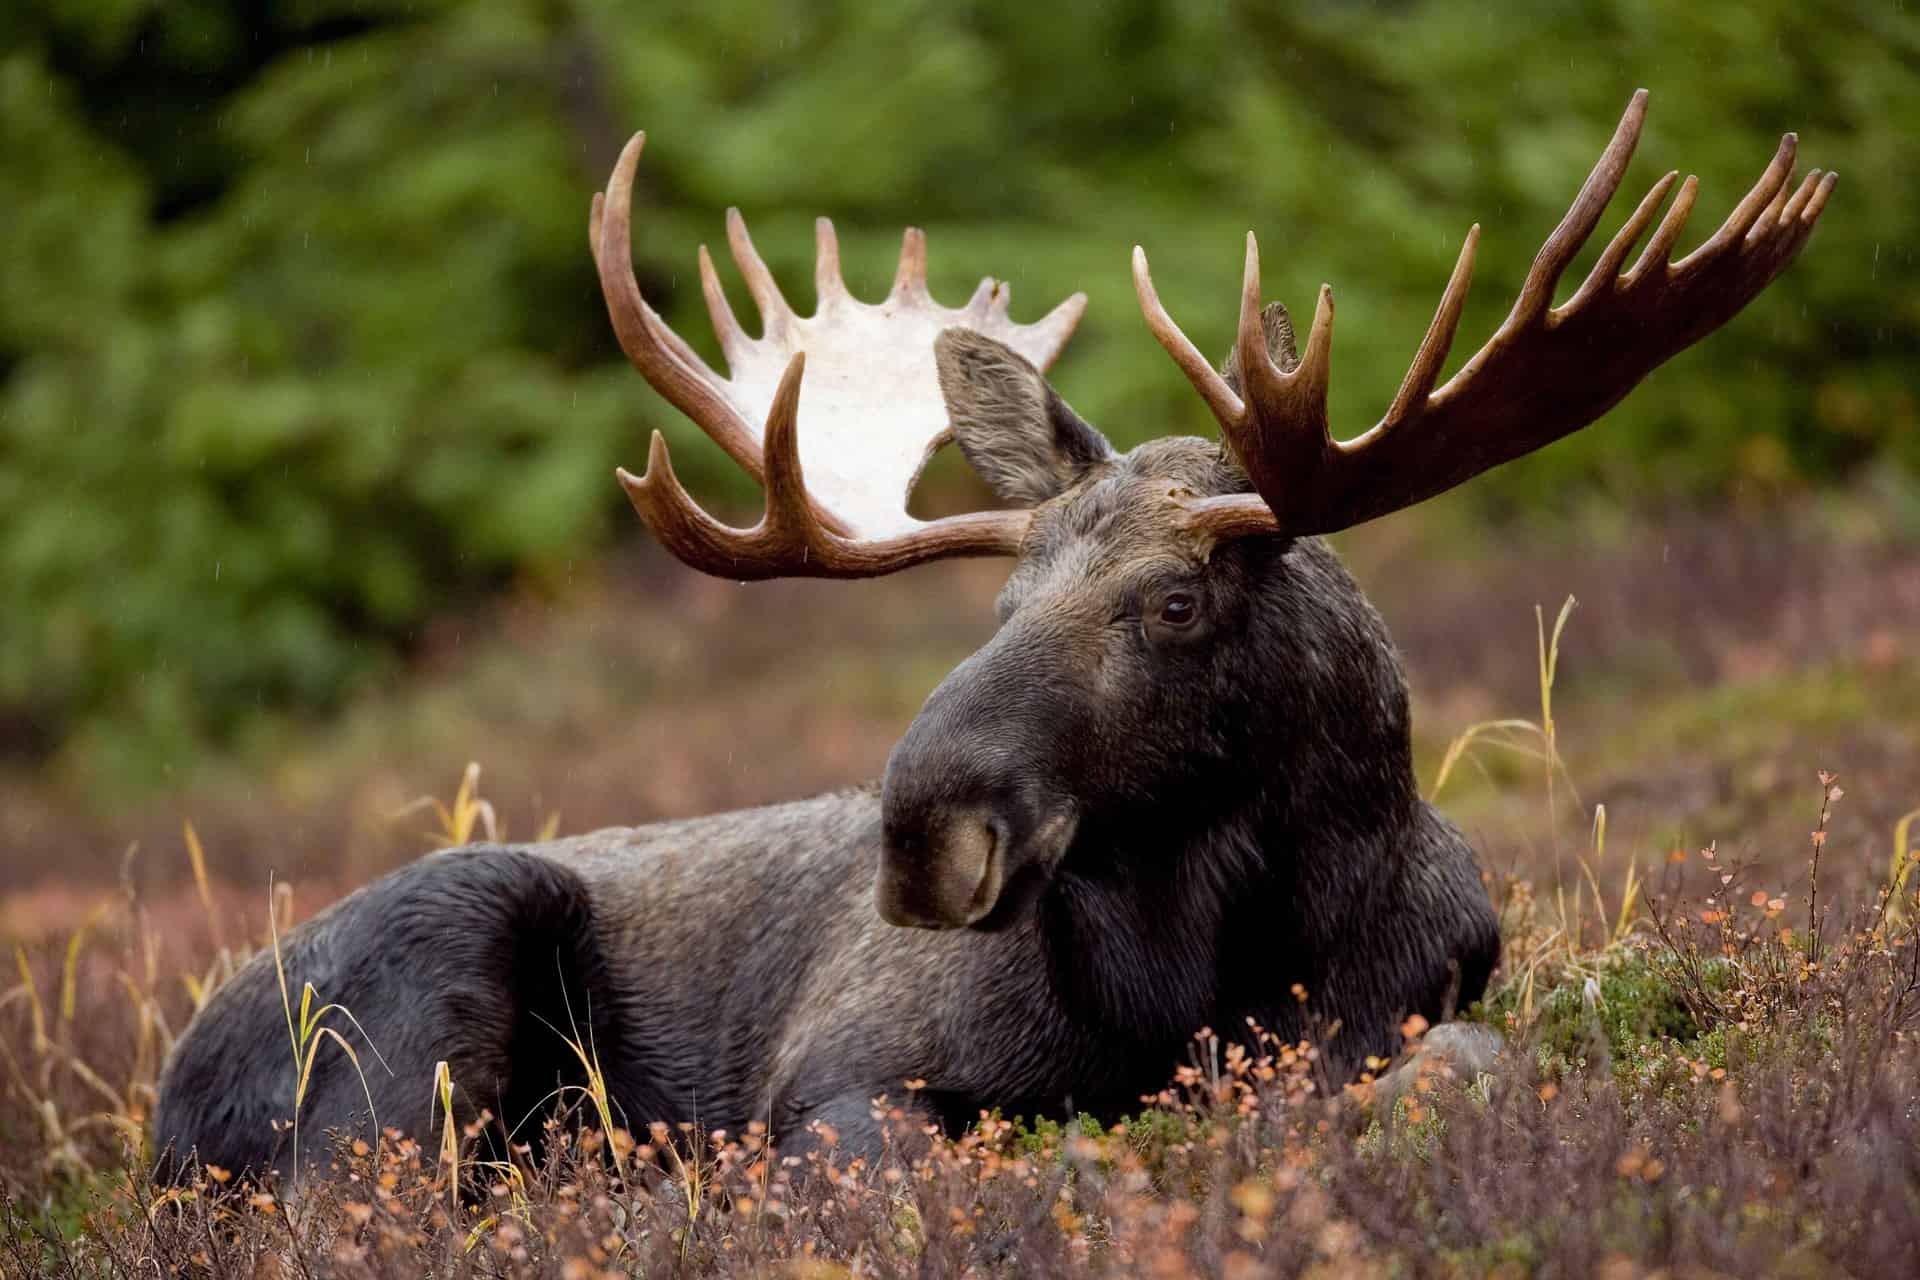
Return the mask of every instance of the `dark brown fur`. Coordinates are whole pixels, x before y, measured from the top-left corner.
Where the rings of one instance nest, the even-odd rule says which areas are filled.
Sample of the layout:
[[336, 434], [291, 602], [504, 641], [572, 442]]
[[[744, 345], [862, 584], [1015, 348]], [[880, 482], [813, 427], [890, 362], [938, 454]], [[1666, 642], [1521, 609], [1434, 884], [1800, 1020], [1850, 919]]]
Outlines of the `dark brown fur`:
[[[1383, 624], [1328, 548], [1315, 539], [1250, 538], [1214, 548], [1174, 531], [1166, 494], [1245, 492], [1242, 470], [1212, 442], [1169, 438], [1117, 457], [1018, 356], [972, 334], [940, 343], [942, 377], [960, 446], [1007, 500], [1038, 504], [1031, 536], [1000, 600], [1001, 629], [937, 688], [892, 755], [884, 782], [790, 804], [528, 846], [436, 854], [366, 888], [304, 926], [288, 941], [288, 977], [353, 1010], [394, 1071], [370, 1070], [381, 1122], [424, 1131], [433, 1062], [448, 1058], [468, 1112], [487, 1106], [514, 1122], [568, 1072], [559, 1031], [590, 1032], [628, 1124], [686, 1120], [735, 1132], [758, 1119], [792, 1145], [823, 1119], [853, 1152], [878, 1147], [868, 1100], [922, 1080], [921, 1102], [951, 1126], [990, 1106], [1008, 1113], [1123, 1112], [1163, 1085], [1202, 1024], [1232, 1034], [1252, 1019], [1288, 1038], [1338, 1026], [1327, 1060], [1335, 1076], [1398, 1044], [1398, 1023], [1413, 1012], [1435, 1021], [1480, 994], [1497, 954], [1496, 926], [1469, 846], [1415, 791], [1405, 684]], [[214, 998], [179, 1044], [163, 1080], [157, 1142], [232, 1168], [290, 1163], [268, 1120], [290, 1115], [292, 1079], [271, 958], [258, 959]], [[344, 1056], [324, 1052], [303, 1129], [364, 1130], [364, 1102]], [[1199, 615], [1180, 627], [1161, 619], [1171, 592], [1197, 598]]]

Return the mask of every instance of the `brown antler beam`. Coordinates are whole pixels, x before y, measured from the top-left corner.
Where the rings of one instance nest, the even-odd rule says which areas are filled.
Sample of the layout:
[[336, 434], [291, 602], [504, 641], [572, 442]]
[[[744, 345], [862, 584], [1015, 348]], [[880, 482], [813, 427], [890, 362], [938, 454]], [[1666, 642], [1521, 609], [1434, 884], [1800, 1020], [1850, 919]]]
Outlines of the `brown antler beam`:
[[1698, 180], [1688, 177], [1633, 268], [1619, 272], [1679, 179], [1669, 172], [1643, 197], [1568, 303], [1552, 307], [1553, 291], [1621, 184], [1644, 122], [1647, 94], [1634, 94], [1611, 140], [1562, 220], [1539, 250], [1506, 321], [1445, 385], [1434, 389], [1455, 333], [1471, 280], [1480, 227], [1470, 228], [1438, 309], [1384, 418], [1353, 440], [1334, 441], [1327, 418], [1333, 312], [1331, 289], [1323, 284], [1304, 350], [1294, 368], [1282, 371], [1268, 356], [1261, 319], [1258, 244], [1249, 232], [1236, 345], [1242, 392], [1236, 393], [1183, 334], [1156, 296], [1144, 250], [1134, 249], [1133, 272], [1141, 308], [1151, 331], [1211, 409], [1257, 492], [1190, 503], [1181, 519], [1221, 539], [1257, 532], [1320, 533], [1335, 531], [1423, 500], [1588, 425], [1625, 396], [1650, 370], [1730, 319], [1794, 259], [1826, 205], [1836, 176], [1812, 170], [1795, 189], [1790, 182], [1797, 140], [1788, 133], [1760, 178], [1710, 239], [1676, 264], [1668, 259], [1694, 204]]

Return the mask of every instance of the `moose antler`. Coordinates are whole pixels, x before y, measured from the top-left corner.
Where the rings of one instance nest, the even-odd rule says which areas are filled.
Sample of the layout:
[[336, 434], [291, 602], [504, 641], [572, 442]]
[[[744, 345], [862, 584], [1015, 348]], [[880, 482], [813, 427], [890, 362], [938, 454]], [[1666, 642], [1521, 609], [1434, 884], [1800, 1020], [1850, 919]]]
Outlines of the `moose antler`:
[[[766, 509], [761, 522], [744, 531], [721, 524], [701, 509], [675, 477], [664, 437], [654, 431], [645, 475], [616, 472], [637, 512], [662, 543], [687, 564], [711, 574], [742, 579], [782, 576], [857, 577], [884, 574], [938, 557], [1017, 553], [1031, 516], [1025, 511], [987, 511], [922, 522], [905, 513], [906, 501], [928, 457], [951, 437], [934, 361], [934, 339], [943, 329], [961, 325], [1002, 341], [1043, 370], [1057, 358], [1085, 309], [1086, 295], [1076, 293], [1032, 325], [1010, 320], [1008, 285], [984, 278], [964, 309], [936, 304], [926, 288], [926, 239], [919, 229], [907, 229], [893, 287], [882, 304], [867, 305], [851, 297], [841, 277], [837, 239], [829, 219], [816, 220], [818, 308], [811, 318], [795, 315], [754, 247], [738, 209], [728, 211], [728, 243], [763, 320], [763, 336], [750, 339], [731, 312], [706, 247], [698, 252], [703, 291], [731, 376], [720, 378], [643, 299], [631, 265], [631, 188], [646, 135], [638, 133], [624, 147], [604, 193], [593, 200], [589, 236], [613, 327], [634, 368], [765, 487]], [[814, 372], [802, 410], [801, 377], [810, 362]]]
[[1343, 443], [1330, 437], [1326, 407], [1333, 311], [1331, 289], [1323, 284], [1303, 355], [1285, 371], [1269, 357], [1261, 314], [1258, 248], [1249, 231], [1237, 341], [1240, 392], [1203, 358], [1159, 303], [1141, 247], [1132, 252], [1136, 292], [1149, 327], [1213, 412], [1258, 493], [1189, 500], [1183, 519], [1219, 540], [1260, 532], [1329, 533], [1426, 499], [1594, 422], [1656, 367], [1730, 319], [1794, 259], [1826, 204], [1836, 177], [1813, 170], [1789, 193], [1797, 137], [1787, 133], [1763, 176], [1711, 238], [1677, 263], [1668, 258], [1694, 204], [1697, 179], [1689, 176], [1637, 262], [1622, 275], [1619, 270], [1676, 182], [1675, 171], [1658, 180], [1604, 251], [1584, 283], [1563, 306], [1550, 305], [1558, 279], [1593, 231], [1622, 179], [1641, 130], [1648, 94], [1636, 91], [1609, 145], [1567, 213], [1538, 254], [1509, 315], [1491, 338], [1443, 387], [1433, 390], [1459, 321], [1472, 272], [1480, 226], [1470, 229], [1437, 312], [1384, 418], [1366, 433]]

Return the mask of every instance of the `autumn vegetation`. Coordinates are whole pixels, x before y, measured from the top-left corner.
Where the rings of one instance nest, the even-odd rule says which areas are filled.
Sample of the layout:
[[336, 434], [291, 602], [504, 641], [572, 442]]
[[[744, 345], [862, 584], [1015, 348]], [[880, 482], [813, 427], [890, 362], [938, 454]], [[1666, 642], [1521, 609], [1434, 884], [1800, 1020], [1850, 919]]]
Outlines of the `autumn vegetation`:
[[[1163, 1089], [1111, 1124], [985, 1114], [964, 1134], [919, 1133], [899, 1107], [918, 1081], [873, 1104], [893, 1121], [894, 1155], [874, 1165], [783, 1157], [764, 1132], [718, 1133], [623, 1121], [585, 1043], [586, 1081], [540, 1126], [485, 1123], [334, 1149], [329, 1177], [260, 1185], [205, 1167], [179, 1186], [154, 1186], [143, 1134], [161, 1055], [194, 1007], [252, 948], [270, 948], [295, 915], [295, 892], [283, 881], [250, 903], [218, 887], [192, 827], [178, 837], [185, 889], [151, 899], [132, 873], [75, 929], [14, 950], [18, 981], [0, 995], [1, 1270], [10, 1275], [272, 1274], [291, 1275], [1319, 1275], [1643, 1274], [1683, 1265], [1730, 1274], [1876, 1274], [1920, 1244], [1920, 1084], [1914, 1035], [1920, 1009], [1920, 811], [1851, 846], [1833, 844], [1836, 817], [1858, 802], [1834, 774], [1809, 768], [1788, 787], [1803, 833], [1795, 848], [1743, 859], [1710, 842], [1650, 857], [1620, 849], [1602, 804], [1539, 853], [1538, 881], [1495, 870], [1487, 886], [1501, 912], [1506, 955], [1487, 1000], [1462, 1014], [1500, 1029], [1510, 1046], [1493, 1072], [1464, 1079], [1423, 1051], [1424, 1023], [1402, 1027], [1414, 1081], [1386, 1102], [1369, 1083], [1328, 1080], [1312, 1043], [1279, 1044], [1258, 1028], [1200, 1028]], [[1465, 786], [1464, 770], [1516, 762], [1522, 801], [1538, 807], [1573, 788], [1552, 691], [1571, 621], [1538, 616], [1539, 714], [1469, 724], [1436, 756], [1435, 788]], [[423, 800], [399, 817], [440, 845], [497, 833], [502, 819], [470, 768], [448, 800]], [[314, 1054], [343, 1052], [328, 1030], [351, 1016], [317, 992], [287, 992], [289, 1116]], [[420, 1088], [441, 1097], [459, 1084], [441, 1071]]]

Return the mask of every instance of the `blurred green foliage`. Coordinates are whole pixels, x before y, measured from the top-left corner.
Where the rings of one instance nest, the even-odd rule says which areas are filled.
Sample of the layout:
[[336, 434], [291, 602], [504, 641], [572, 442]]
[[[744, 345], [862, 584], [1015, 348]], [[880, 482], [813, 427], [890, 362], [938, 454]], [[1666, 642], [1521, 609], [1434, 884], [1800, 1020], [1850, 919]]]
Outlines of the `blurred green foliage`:
[[0, 751], [80, 754], [120, 775], [154, 768], [237, 730], [257, 708], [320, 710], [407, 651], [428, 615], [509, 581], [549, 582], [631, 525], [609, 470], [640, 459], [648, 426], [663, 426], [700, 491], [749, 503], [742, 480], [618, 360], [584, 243], [586, 206], [629, 129], [649, 129], [635, 233], [643, 289], [711, 359], [692, 251], [737, 203], [796, 302], [811, 298], [809, 217], [834, 213], [856, 294], [884, 290], [901, 225], [929, 229], [935, 294], [957, 302], [985, 272], [1013, 279], [1025, 319], [1079, 287], [1094, 306], [1056, 376], [1068, 398], [1122, 443], [1212, 424], [1139, 323], [1125, 262], [1133, 242], [1149, 246], [1164, 299], [1199, 343], [1222, 351], [1234, 320], [1243, 231], [1262, 232], [1269, 292], [1304, 310], [1322, 278], [1339, 291], [1334, 420], [1355, 432], [1382, 409], [1423, 330], [1468, 224], [1485, 223], [1480, 265], [1455, 364], [1492, 328], [1637, 84], [1653, 89], [1653, 111], [1627, 186], [1638, 191], [1671, 165], [1700, 173], [1696, 244], [1760, 173], [1782, 128], [1802, 131], [1804, 163], [1841, 170], [1842, 186], [1804, 260], [1725, 332], [1678, 360], [1602, 426], [1478, 484], [1483, 512], [1555, 510], [1585, 491], [1653, 503], [1828, 481], [1866, 464], [1920, 471], [1917, 394], [1920, 17], [1886, 0], [1827, 5], [1591, 0], [1534, 5], [1185, 3], [626, 0], [57, 0], [0, 17]]

